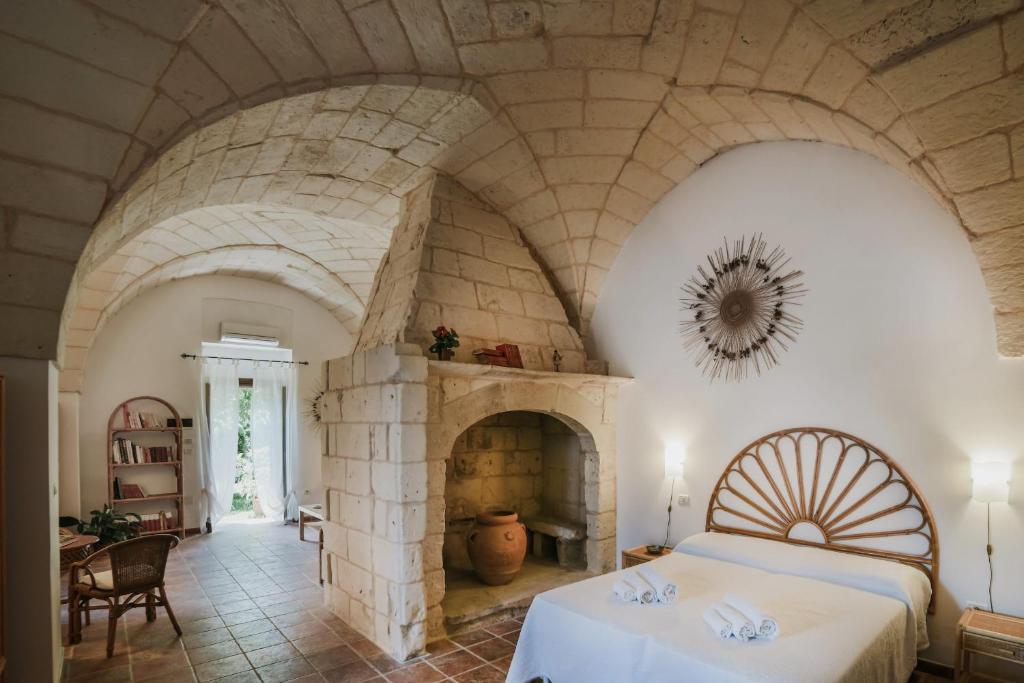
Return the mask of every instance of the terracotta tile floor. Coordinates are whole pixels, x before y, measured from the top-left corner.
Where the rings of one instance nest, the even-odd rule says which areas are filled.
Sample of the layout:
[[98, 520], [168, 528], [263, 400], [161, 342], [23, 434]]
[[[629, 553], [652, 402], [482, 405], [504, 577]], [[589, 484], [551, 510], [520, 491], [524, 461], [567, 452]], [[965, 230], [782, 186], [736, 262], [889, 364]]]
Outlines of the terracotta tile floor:
[[205, 682], [238, 683], [321, 682], [428, 683], [447, 681], [485, 683], [504, 681], [521, 623], [513, 621], [432, 644], [427, 655], [411, 662], [397, 663], [322, 607], [322, 592], [317, 579], [317, 545], [299, 541], [297, 527], [268, 524], [223, 525], [215, 534], [191, 538], [172, 552], [166, 575], [168, 597], [185, 634], [179, 640], [162, 609], [154, 623], [146, 623], [143, 609], [133, 610], [119, 622], [114, 658], [105, 658], [106, 614], [95, 611], [92, 626], [84, 626], [82, 643], [65, 648], [65, 683], [91, 682], [114, 683], [145, 681], [152, 683]]
[[[172, 552], [166, 576], [168, 596], [185, 634], [179, 640], [162, 610], [155, 623], [146, 623], [143, 609], [134, 610], [119, 622], [114, 658], [105, 658], [106, 619], [102, 612], [94, 613], [93, 625], [84, 627], [82, 643], [65, 648], [65, 682], [123, 683], [128, 682], [168, 683], [217, 681], [224, 683], [336, 682], [341, 683], [432, 683], [451, 680], [463, 683], [499, 683], [504, 681], [521, 627], [521, 620], [511, 620], [430, 644], [426, 656], [404, 663], [397, 663], [322, 607], [322, 592], [317, 579], [316, 543], [298, 541], [297, 527], [268, 524], [225, 525], [214, 534], [192, 538]], [[937, 683], [943, 679], [915, 672], [910, 683]]]

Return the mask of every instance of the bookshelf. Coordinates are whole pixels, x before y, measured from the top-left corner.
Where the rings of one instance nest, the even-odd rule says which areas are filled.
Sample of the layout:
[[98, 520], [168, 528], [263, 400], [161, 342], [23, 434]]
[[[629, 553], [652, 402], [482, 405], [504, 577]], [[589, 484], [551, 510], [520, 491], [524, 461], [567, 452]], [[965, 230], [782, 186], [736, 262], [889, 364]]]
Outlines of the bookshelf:
[[[108, 420], [107, 460], [108, 480], [108, 503], [120, 513], [130, 512], [142, 515], [146, 522], [157, 528], [144, 528], [141, 534], [171, 533], [184, 538], [183, 486], [181, 460], [183, 451], [181, 417], [175, 408], [165, 400], [152, 396], [139, 396], [124, 401], [116, 406]], [[171, 503], [174, 509], [167, 518], [167, 511], [157, 505]], [[174, 420], [175, 427], [167, 426], [170, 419]], [[154, 514], [161, 514], [160, 519], [153, 519]]]

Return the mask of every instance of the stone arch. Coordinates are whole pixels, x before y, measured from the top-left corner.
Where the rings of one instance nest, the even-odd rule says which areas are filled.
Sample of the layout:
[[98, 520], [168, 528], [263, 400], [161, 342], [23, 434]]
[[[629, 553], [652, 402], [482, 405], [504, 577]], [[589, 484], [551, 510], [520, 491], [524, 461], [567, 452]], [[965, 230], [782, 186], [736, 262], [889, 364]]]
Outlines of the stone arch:
[[[428, 405], [428, 434], [426, 456], [428, 462], [446, 464], [458, 436], [475, 424], [492, 415], [520, 411], [549, 415], [565, 424], [577, 434], [587, 453], [584, 465], [587, 530], [587, 566], [590, 571], [607, 571], [615, 567], [616, 451], [613, 410], [617, 389], [615, 378], [562, 378], [545, 373], [534, 373], [534, 378], [497, 373], [477, 379], [448, 374], [443, 362], [431, 365], [431, 381], [436, 382], [440, 396]], [[428, 541], [444, 533], [444, 501], [442, 488], [440, 495], [428, 497], [427, 540], [424, 546], [424, 567], [442, 567], [442, 543]], [[441, 601], [444, 594], [444, 581], [430, 581], [428, 576], [426, 602], [428, 613], [428, 627], [433, 634], [440, 634], [442, 627]], [[444, 482], [444, 469], [432, 469], [428, 475]]]
[[86, 361], [92, 346], [106, 324], [116, 313], [149, 290], [173, 281], [206, 275], [227, 275], [263, 280], [287, 287], [327, 309], [350, 332], [354, 332], [362, 313], [362, 302], [353, 296], [340, 278], [303, 254], [275, 245], [239, 245], [215, 248], [202, 252], [175, 257], [165, 262], [157, 264], [140, 274], [99, 270], [83, 288], [79, 305], [70, 321], [59, 380], [60, 391], [82, 391]]
[[[779, 93], [850, 117], [894, 142], [962, 218], [992, 291], [1003, 353], [1024, 353], [1024, 306], [1013, 286], [1021, 277], [1020, 227], [1024, 220], [1018, 147], [1024, 118], [1021, 41], [1024, 12], [1011, 3], [914, 3], [905, 6], [748, 0], [730, 3], [653, 2], [611, 2], [582, 11], [575, 3], [547, 3], [538, 12], [460, 11], [438, 1], [315, 5], [227, 2], [158, 13], [72, 0], [56, 9], [29, 2], [13, 3], [4, 49], [41, 72], [11, 85], [6, 113], [15, 133], [2, 153], [11, 194], [2, 201], [15, 237], [9, 259], [20, 290], [53, 293], [31, 308], [40, 324], [3, 340], [20, 354], [52, 356], [53, 336], [45, 324], [67, 276], [42, 278], [38, 259], [73, 260], [106, 201], [152, 170], [157, 153], [248, 107], [257, 109], [289, 95], [370, 82], [465, 87], [490, 111], [489, 124], [462, 141], [450, 159], [454, 176], [520, 226], [576, 309], [584, 329], [617, 246], [653, 200], [634, 190], [652, 171], [635, 153], [670, 88], [726, 88]], [[39, 130], [74, 132], [69, 145], [37, 145]], [[36, 87], [43, 82], [77, 83], [84, 89], [56, 93]], [[62, 39], [61, 26], [78, 26], [89, 35], [78, 43]], [[36, 229], [53, 237], [35, 238]]]
[[[443, 460], [437, 461], [444, 467], [443, 482], [444, 503], [442, 532], [445, 538], [441, 551], [446, 578], [440, 598], [446, 627], [470, 628], [466, 620], [497, 619], [495, 614], [469, 616], [461, 612], [455, 616], [444, 603], [453, 571], [472, 568], [465, 544], [476, 514], [497, 509], [512, 510], [532, 530], [531, 522], [541, 517], [578, 531], [596, 505], [594, 498], [600, 489], [596, 468], [585, 466], [601, 459], [592, 435], [580, 422], [553, 411], [529, 411], [503, 410], [475, 422], [457, 437]], [[588, 557], [599, 557], [596, 550], [586, 551], [599, 542], [588, 537], [582, 544], [571, 544], [567, 551], [556, 551], [560, 557], [559, 564], [567, 569], [586, 570]], [[553, 548], [545, 545], [534, 530], [535, 546], [527, 551], [527, 560], [532, 555], [549, 555]], [[482, 464], [477, 454], [488, 451], [488, 457]], [[426, 563], [436, 562], [436, 558], [428, 557]], [[552, 449], [556, 442], [562, 449]], [[542, 482], [543, 492], [537, 488]]]
[[[276, 245], [275, 259], [305, 264], [302, 290], [310, 292], [356, 332], [377, 265], [387, 249], [391, 231], [398, 219], [402, 196], [433, 170], [429, 164], [442, 162], [452, 146], [491, 117], [486, 108], [466, 92], [469, 87], [454, 79], [421, 86], [418, 81], [344, 86], [275, 101], [231, 115], [187, 137], [168, 150], [104, 213], [79, 261], [64, 308], [57, 356], [65, 371], [64, 387], [80, 386], [84, 358], [102, 316], [123, 289], [133, 287], [141, 276], [151, 284], [168, 273], [169, 262], [180, 266], [187, 256], [194, 265], [202, 255], [227, 248]], [[275, 271], [276, 280], [287, 280], [282, 271]], [[255, 251], [232, 251], [235, 257]]]

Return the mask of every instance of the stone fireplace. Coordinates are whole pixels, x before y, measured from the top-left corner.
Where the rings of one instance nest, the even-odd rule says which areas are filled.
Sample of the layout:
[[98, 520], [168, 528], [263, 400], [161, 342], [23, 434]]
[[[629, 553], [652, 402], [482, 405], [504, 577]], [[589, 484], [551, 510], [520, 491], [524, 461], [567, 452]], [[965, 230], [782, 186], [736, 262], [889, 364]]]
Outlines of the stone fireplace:
[[[560, 583], [611, 570], [615, 565], [615, 464], [614, 409], [620, 379], [596, 375], [536, 371], [427, 360], [417, 345], [399, 344], [373, 348], [329, 363], [323, 474], [326, 497], [325, 549], [328, 567], [326, 600], [336, 614], [398, 659], [419, 653], [429, 640], [448, 635], [443, 602], [446, 594], [446, 540], [451, 570], [467, 572], [467, 560], [458, 538], [471, 511], [494, 504], [511, 503], [536, 516], [580, 523], [585, 537], [573, 576], [562, 575]], [[473, 469], [481, 475], [481, 460], [487, 460], [490, 476], [456, 477]], [[492, 459], [512, 455], [498, 467]], [[495, 614], [497, 610], [479, 609], [480, 616]], [[480, 497], [470, 497], [466, 491], [479, 489]], [[547, 560], [558, 567], [557, 552]], [[449, 488], [459, 478], [466, 486]]]
[[[445, 521], [442, 560], [445, 577], [445, 593], [442, 605], [445, 629], [448, 635], [480, 625], [519, 615], [537, 593], [587, 577], [586, 457], [598, 458], [592, 437], [579, 423], [571, 425], [548, 413], [513, 411], [492, 415], [472, 425], [456, 439], [446, 470], [445, 493]], [[524, 566], [511, 584], [503, 586], [486, 586], [475, 576], [466, 543], [478, 512], [515, 511], [526, 528], [528, 550]]]
[[[520, 609], [551, 581], [564, 582], [615, 568], [615, 403], [622, 379], [587, 373], [602, 367], [589, 359], [547, 272], [540, 267], [515, 227], [448, 178], [437, 177], [410, 191], [403, 201], [403, 214], [374, 283], [355, 353], [327, 363], [323, 412], [323, 479], [326, 509], [327, 604], [334, 613], [393, 656], [402, 660], [421, 652], [429, 640], [446, 636], [449, 630], [507, 609]], [[469, 572], [463, 539], [474, 511], [511, 506], [529, 520], [536, 554], [512, 596], [473, 592], [478, 586], [457, 581]], [[509, 342], [519, 346], [525, 369], [477, 364], [471, 350]], [[441, 323], [457, 329], [463, 342], [452, 361], [429, 360], [430, 330]], [[540, 565], [561, 573], [539, 572]]]

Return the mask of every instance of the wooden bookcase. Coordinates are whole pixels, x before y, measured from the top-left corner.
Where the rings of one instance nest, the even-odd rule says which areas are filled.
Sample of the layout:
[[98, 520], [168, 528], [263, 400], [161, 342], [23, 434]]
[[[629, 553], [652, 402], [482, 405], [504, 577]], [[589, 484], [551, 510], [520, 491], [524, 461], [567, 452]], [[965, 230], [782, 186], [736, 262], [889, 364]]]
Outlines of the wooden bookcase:
[[[118, 513], [133, 512], [144, 514], [158, 512], [150, 509], [130, 509], [132, 505], [146, 507], [153, 503], [172, 501], [175, 508], [174, 517], [165, 528], [157, 531], [142, 531], [143, 535], [157, 533], [172, 533], [184, 538], [184, 522], [182, 460], [183, 451], [181, 418], [177, 410], [165, 400], [151, 396], [139, 396], [127, 400], [117, 405], [108, 419], [107, 459], [108, 481], [108, 504], [115, 508]], [[119, 437], [131, 441], [137, 437], [139, 446], [174, 446], [174, 461], [123, 463], [114, 461], [115, 443]], [[147, 473], [149, 487], [156, 479], [167, 486], [158, 491], [146, 491], [144, 497], [126, 498], [115, 498], [115, 477], [122, 483], [138, 483], [130, 480], [125, 482], [125, 477], [140, 472]], [[154, 427], [130, 427], [125, 418], [125, 411], [155, 413], [164, 426]], [[169, 419], [173, 419], [175, 427], [166, 426]]]

